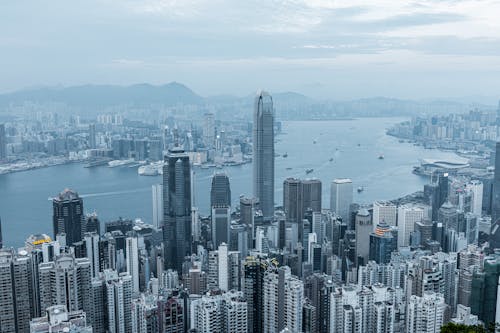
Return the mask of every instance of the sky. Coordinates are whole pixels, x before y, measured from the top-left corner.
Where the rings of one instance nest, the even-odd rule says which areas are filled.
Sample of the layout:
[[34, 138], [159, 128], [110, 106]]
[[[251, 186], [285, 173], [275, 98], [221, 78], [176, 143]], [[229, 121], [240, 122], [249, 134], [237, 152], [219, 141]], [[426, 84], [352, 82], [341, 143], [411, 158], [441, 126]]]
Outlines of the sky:
[[417, 99], [479, 96], [500, 99], [500, 0], [418, 0], [410, 1], [388, 0], [191, 0], [18, 0], [0, 2], [0, 93], [35, 86], [66, 86], [86, 84], [112, 84], [127, 85], [137, 83], [162, 84], [173, 81], [181, 82], [203, 96], [225, 94], [244, 95], [262, 88], [271, 91], [295, 91], [319, 98], [344, 99], [380, 96]]

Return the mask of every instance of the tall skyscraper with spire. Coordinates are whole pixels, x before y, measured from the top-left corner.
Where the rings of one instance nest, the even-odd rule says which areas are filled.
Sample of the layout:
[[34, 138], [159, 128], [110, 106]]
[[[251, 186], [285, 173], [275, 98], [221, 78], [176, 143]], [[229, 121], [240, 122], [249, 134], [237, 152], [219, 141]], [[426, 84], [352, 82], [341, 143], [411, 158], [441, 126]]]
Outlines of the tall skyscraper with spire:
[[165, 251], [165, 264], [166, 268], [176, 269], [178, 272], [182, 272], [182, 264], [185, 256], [191, 254], [191, 185], [191, 174], [189, 157], [181, 147], [175, 147], [169, 150], [165, 158], [165, 164], [163, 168], [163, 199], [164, 213], [163, 236]]
[[259, 199], [264, 218], [272, 218], [274, 213], [274, 111], [272, 97], [266, 92], [260, 91], [255, 98], [253, 132], [253, 196]]
[[500, 248], [500, 142], [496, 142], [495, 168], [493, 181], [492, 198], [491, 226], [492, 226], [490, 237], [490, 246], [493, 248]]
[[5, 126], [4, 124], [0, 124], [0, 161], [6, 158], [7, 157], [6, 144], [6, 139]]

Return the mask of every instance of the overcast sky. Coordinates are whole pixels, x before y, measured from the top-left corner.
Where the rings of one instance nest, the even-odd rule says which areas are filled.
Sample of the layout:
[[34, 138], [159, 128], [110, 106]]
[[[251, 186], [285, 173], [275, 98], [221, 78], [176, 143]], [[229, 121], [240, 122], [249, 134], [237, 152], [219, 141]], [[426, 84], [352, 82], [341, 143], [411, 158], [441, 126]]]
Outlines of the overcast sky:
[[417, 0], [413, 1], [385, 0], [261, 0], [65, 0], [35, 1], [0, 1], [0, 91], [9, 91], [36, 85], [119, 84], [123, 85], [146, 82], [156, 84], [178, 81], [187, 85], [202, 95], [231, 94], [244, 95], [261, 88], [273, 91], [298, 91], [312, 96], [338, 99], [378, 96], [406, 98], [428, 98], [483, 95], [500, 97], [500, 1], [478, 0]]

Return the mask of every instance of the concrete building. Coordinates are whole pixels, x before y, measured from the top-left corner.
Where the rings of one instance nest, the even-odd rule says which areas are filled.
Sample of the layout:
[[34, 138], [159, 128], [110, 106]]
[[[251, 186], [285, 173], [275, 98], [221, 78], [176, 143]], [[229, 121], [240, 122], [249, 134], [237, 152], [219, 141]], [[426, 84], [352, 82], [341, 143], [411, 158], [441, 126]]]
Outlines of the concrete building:
[[7, 332], [26, 333], [30, 332], [29, 323], [34, 314], [33, 309], [33, 290], [32, 285], [33, 269], [30, 257], [27, 252], [23, 250], [16, 254], [13, 249], [4, 249], [0, 251], [0, 307], [1, 311], [0, 322], [0, 332]]
[[53, 228], [54, 238], [59, 234], [63, 233], [66, 234], [66, 242], [68, 246], [74, 243], [82, 240], [84, 230], [83, 226], [85, 219], [83, 208], [83, 200], [77, 193], [68, 189], [63, 190], [57, 197], [53, 198]]
[[385, 201], [376, 201], [373, 205], [373, 227], [375, 228], [379, 223], [383, 221], [390, 226], [397, 226], [397, 206], [391, 202]]
[[164, 256], [166, 268], [172, 268], [181, 271], [185, 256], [191, 254], [192, 235], [191, 230], [192, 219], [191, 214], [191, 170], [189, 157], [180, 147], [176, 147], [169, 150], [165, 158], [165, 164], [163, 168], [163, 191], [164, 221], [163, 226]]
[[80, 310], [74, 311], [67, 311], [66, 307], [62, 305], [55, 305], [46, 309], [46, 316], [33, 319], [30, 323], [28, 332], [35, 333], [48, 333], [59, 332], [82, 333], [93, 333], [93, 327], [89, 325], [88, 326], [85, 312]]
[[247, 332], [247, 304], [243, 297], [243, 293], [234, 291], [212, 296], [204, 296], [191, 302], [190, 317], [191, 320], [190, 327], [198, 332], [214, 333], [223, 332], [227, 332], [242, 333]]
[[334, 179], [331, 184], [330, 210], [335, 213], [341, 217], [343, 221], [348, 222], [349, 220], [350, 206], [353, 201], [353, 188], [351, 179]]
[[446, 305], [442, 296], [442, 295], [431, 292], [423, 294], [422, 297], [414, 295], [410, 296], [408, 302], [406, 322], [406, 333], [439, 333], [445, 321], [445, 315]]
[[411, 205], [403, 205], [398, 208], [398, 219], [397, 223], [398, 229], [398, 247], [410, 245], [410, 236], [412, 232], [414, 232], [416, 223], [421, 221], [424, 217], [424, 209], [420, 207]]
[[253, 196], [259, 199], [263, 215], [265, 219], [271, 219], [274, 214], [274, 179], [275, 175], [274, 156], [274, 110], [272, 98], [267, 92], [259, 91], [255, 99], [253, 129]]
[[302, 330], [302, 322], [303, 308], [302, 310], [304, 286], [302, 281], [291, 275], [290, 268], [286, 266], [273, 270], [268, 270], [264, 276], [263, 287], [263, 324], [264, 332], [280, 332], [286, 329], [292, 332], [298, 332]]
[[153, 221], [152, 221], [155, 228], [160, 229], [163, 225], [163, 216], [164, 212], [163, 203], [163, 185], [161, 184], [155, 184], [153, 185], [152, 186], [152, 199]]

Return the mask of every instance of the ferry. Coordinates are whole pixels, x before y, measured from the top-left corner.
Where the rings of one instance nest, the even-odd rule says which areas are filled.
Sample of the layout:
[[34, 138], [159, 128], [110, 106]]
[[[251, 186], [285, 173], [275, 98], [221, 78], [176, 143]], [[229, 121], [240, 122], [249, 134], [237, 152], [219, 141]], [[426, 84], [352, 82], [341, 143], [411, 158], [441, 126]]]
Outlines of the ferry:
[[123, 166], [134, 163], [134, 159], [127, 159], [125, 160], [115, 160], [108, 162], [108, 167], [112, 168], [117, 167]]
[[138, 174], [142, 176], [153, 176], [162, 175], [163, 173], [163, 167], [164, 163], [162, 161], [158, 161], [147, 165], [143, 165], [138, 168]]

